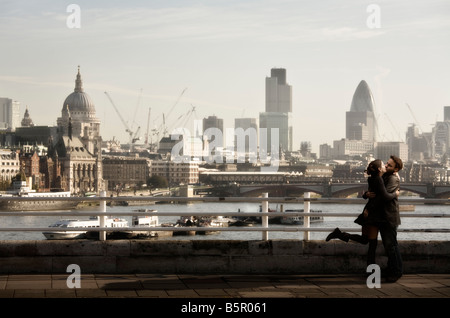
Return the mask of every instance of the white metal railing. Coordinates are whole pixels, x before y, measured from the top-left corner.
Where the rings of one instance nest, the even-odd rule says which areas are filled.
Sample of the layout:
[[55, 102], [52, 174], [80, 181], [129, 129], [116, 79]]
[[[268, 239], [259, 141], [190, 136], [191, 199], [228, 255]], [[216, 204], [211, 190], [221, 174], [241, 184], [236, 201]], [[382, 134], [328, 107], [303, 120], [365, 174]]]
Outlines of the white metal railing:
[[[245, 198], [241, 197], [144, 197], [140, 196], [114, 197], [107, 197], [105, 192], [98, 197], [69, 197], [63, 198], [59, 197], [45, 198], [34, 197], [30, 198], [20, 197], [16, 198], [6, 197], [0, 197], [0, 201], [6, 200], [23, 201], [68, 201], [91, 202], [100, 202], [98, 211], [58, 211], [0, 212], [0, 216], [87, 216], [98, 216], [100, 220], [100, 226], [95, 228], [74, 227], [63, 229], [67, 231], [92, 231], [99, 232], [99, 240], [106, 240], [106, 232], [117, 231], [225, 231], [244, 231], [251, 232], [256, 231], [262, 233], [262, 240], [268, 240], [268, 233], [273, 231], [282, 232], [304, 232], [303, 240], [310, 240], [310, 232], [330, 232], [335, 228], [310, 227], [310, 217], [317, 216], [337, 216], [354, 218], [360, 213], [310, 212], [311, 203], [337, 203], [360, 204], [364, 201], [360, 199], [344, 198], [311, 198], [309, 191], [302, 197], [275, 197], [269, 198], [266, 192], [262, 197]], [[243, 216], [244, 212], [162, 212], [158, 211], [152, 212], [106, 212], [106, 203], [115, 201], [137, 201], [192, 202], [196, 201], [207, 202], [254, 202], [261, 203], [262, 212], [245, 212], [245, 216], [252, 217], [252, 216], [261, 217], [261, 226], [253, 227], [214, 227], [210, 229], [203, 227], [168, 227], [164, 226], [152, 227], [105, 227], [105, 221], [107, 216], [113, 217], [126, 216], [220, 216], [224, 217]], [[269, 203], [304, 203], [304, 212], [289, 212], [288, 217], [304, 216], [304, 222], [302, 226], [285, 226], [269, 227], [269, 217], [286, 216], [286, 212], [268, 212]], [[407, 204], [433, 204], [450, 205], [450, 199], [416, 199], [400, 198], [399, 202]], [[450, 213], [434, 213], [422, 214], [402, 212], [401, 217], [428, 218], [450, 218]], [[399, 228], [398, 232], [421, 232], [450, 233], [450, 228]], [[1, 232], [49, 231], [49, 227], [0, 227]], [[343, 232], [360, 231], [360, 228], [342, 228]]]

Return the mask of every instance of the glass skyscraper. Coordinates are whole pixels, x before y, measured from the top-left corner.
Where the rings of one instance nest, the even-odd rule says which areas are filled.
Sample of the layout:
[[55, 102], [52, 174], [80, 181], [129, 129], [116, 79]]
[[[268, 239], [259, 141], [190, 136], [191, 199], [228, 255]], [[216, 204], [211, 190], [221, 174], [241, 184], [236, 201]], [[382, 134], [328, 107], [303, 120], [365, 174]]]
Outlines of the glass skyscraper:
[[350, 111], [346, 112], [346, 139], [351, 140], [376, 141], [376, 120], [374, 114], [374, 99], [367, 83], [363, 79], [359, 84], [353, 96], [351, 107]]

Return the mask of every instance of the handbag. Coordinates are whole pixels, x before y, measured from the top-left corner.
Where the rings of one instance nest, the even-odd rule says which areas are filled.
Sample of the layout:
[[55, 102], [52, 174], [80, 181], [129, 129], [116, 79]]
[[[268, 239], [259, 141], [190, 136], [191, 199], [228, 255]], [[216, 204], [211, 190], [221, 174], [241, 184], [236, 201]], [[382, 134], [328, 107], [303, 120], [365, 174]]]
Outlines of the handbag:
[[364, 213], [362, 212], [354, 221], [354, 223], [356, 223], [362, 226], [363, 226], [366, 220], [365, 216], [364, 218]]
[[364, 225], [367, 220], [368, 212], [365, 216], [364, 214], [364, 210], [365, 212], [367, 209], [367, 205], [369, 204], [366, 204], [363, 209], [363, 212], [353, 221], [356, 223], [362, 226]]

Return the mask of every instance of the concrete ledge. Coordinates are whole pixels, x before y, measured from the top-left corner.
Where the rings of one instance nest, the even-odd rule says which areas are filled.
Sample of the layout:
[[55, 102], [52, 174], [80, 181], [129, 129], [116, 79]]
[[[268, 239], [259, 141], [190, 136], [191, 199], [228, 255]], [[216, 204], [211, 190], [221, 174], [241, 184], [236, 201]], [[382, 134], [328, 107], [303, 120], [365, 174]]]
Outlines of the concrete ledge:
[[[83, 273], [214, 273], [258, 274], [295, 273], [301, 274], [314, 273], [362, 273], [366, 267], [367, 244], [337, 242], [288, 240], [251, 241], [197, 240], [192, 241], [120, 240], [98, 241], [93, 240], [43, 241], [0, 241], [0, 273], [66, 273], [67, 266], [71, 264], [79, 265]], [[450, 241], [401, 241], [399, 244], [404, 264], [405, 273], [450, 273]], [[386, 264], [386, 259], [381, 241], [379, 241], [377, 252], [377, 262], [383, 268]]]

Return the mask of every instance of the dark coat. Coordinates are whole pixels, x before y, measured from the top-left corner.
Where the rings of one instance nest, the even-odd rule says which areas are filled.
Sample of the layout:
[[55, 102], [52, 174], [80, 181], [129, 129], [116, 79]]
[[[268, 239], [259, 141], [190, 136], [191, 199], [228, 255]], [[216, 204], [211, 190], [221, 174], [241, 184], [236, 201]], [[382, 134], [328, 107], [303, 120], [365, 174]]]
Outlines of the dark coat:
[[376, 224], [380, 222], [384, 222], [389, 221], [387, 217], [387, 211], [388, 203], [394, 202], [392, 201], [397, 198], [395, 193], [395, 189], [392, 193], [386, 189], [384, 181], [381, 176], [372, 177], [372, 176], [368, 178], [368, 191], [376, 193], [376, 198], [370, 198], [364, 208], [369, 211], [368, 216], [365, 220], [365, 224]]
[[[386, 219], [392, 226], [396, 227], [400, 225], [401, 223], [399, 209], [398, 197], [396, 195], [393, 200], [385, 201], [385, 209]], [[385, 173], [383, 176], [385, 187], [387, 192], [391, 193], [395, 193], [395, 192], [400, 186], [400, 180], [397, 174]]]

